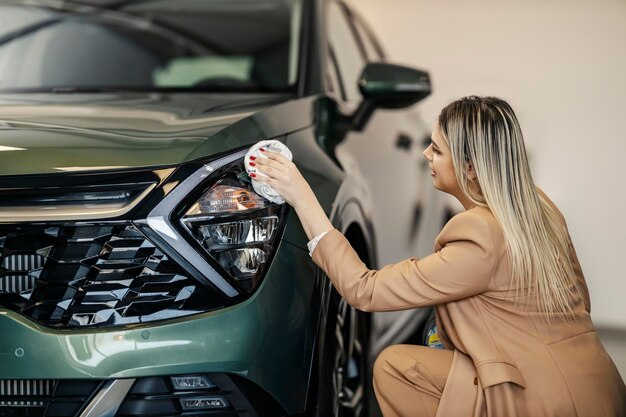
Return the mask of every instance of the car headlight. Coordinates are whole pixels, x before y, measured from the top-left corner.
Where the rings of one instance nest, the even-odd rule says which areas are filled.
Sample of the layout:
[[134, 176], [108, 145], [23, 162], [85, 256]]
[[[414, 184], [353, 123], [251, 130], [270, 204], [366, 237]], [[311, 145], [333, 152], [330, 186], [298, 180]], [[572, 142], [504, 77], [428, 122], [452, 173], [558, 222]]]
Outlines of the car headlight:
[[273, 242], [278, 230], [281, 206], [273, 203], [256, 194], [247, 182], [228, 176], [231, 172], [236, 175], [235, 166], [219, 180], [182, 216], [181, 221], [185, 228], [219, 266], [243, 289], [249, 292], [255, 288], [264, 267], [273, 251]]
[[148, 216], [147, 223], [155, 233], [195, 269], [200, 273], [200, 279], [216, 287], [229, 297], [253, 292], [257, 288], [274, 253], [286, 206], [272, 203], [254, 192], [243, 164], [244, 150], [204, 165], [172, 190]]

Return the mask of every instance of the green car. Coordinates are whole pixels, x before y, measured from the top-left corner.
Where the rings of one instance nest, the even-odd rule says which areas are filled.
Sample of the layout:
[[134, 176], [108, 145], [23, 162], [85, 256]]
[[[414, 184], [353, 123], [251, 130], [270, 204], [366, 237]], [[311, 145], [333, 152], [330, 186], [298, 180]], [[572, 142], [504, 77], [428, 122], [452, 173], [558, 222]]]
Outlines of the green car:
[[[430, 133], [410, 106], [431, 93], [428, 73], [385, 63], [383, 51], [369, 29], [342, 3], [329, 0], [4, 0], [0, 5], [0, 329], [0, 416], [32, 417], [195, 416], [364, 416], [375, 409], [369, 389], [371, 358], [386, 344], [419, 330], [429, 312], [391, 317], [358, 312], [345, 303], [309, 257], [306, 237], [291, 207], [273, 203], [255, 193], [242, 163], [249, 146], [268, 138], [285, 143], [337, 228], [349, 238], [365, 263], [374, 267], [395, 257], [409, 257], [410, 243], [428, 241], [446, 218], [430, 194], [430, 184], [414, 182], [423, 172], [416, 149]], [[386, 320], [403, 324], [391, 335]]]

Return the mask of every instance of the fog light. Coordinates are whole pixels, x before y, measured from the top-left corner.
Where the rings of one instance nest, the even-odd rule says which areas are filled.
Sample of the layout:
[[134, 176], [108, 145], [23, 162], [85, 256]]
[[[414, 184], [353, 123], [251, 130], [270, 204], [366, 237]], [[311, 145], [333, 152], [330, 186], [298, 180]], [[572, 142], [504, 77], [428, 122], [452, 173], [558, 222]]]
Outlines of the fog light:
[[175, 390], [186, 390], [203, 389], [207, 389], [212, 388], [216, 386], [208, 377], [204, 376], [172, 376], [171, 380]]
[[202, 397], [184, 398], [180, 399], [181, 405], [184, 410], [202, 410], [221, 409], [225, 409], [231, 406], [224, 397], [211, 396], [213, 397]]
[[259, 248], [243, 248], [215, 253], [214, 256], [221, 266], [232, 275], [235, 279], [240, 280], [249, 279], [255, 275], [260, 267], [267, 261], [267, 254]]

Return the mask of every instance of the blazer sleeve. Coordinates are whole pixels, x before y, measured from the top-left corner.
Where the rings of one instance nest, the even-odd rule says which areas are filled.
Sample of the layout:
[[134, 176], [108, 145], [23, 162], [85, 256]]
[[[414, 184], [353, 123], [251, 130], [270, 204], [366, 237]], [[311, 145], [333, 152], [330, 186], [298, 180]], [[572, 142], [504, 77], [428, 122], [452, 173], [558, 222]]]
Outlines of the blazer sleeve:
[[493, 276], [498, 259], [501, 252], [495, 242], [493, 225], [479, 215], [468, 211], [460, 214], [451, 219], [438, 236], [435, 247], [436, 252], [420, 260], [412, 258], [393, 264], [387, 265], [379, 270], [371, 270], [366, 267], [345, 237], [336, 228], [321, 239], [313, 253], [313, 261], [324, 270], [342, 297], [355, 308], [365, 311], [394, 311], [439, 304], [476, 295], [486, 290]]

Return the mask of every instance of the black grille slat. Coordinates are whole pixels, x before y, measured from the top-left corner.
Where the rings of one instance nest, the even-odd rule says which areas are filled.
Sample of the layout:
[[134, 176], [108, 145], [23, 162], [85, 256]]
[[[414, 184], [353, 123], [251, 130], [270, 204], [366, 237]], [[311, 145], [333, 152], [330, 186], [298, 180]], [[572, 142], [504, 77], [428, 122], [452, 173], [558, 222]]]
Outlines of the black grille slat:
[[6, 292], [11, 293], [18, 293], [31, 290], [34, 288], [37, 281], [37, 277], [29, 275], [11, 275], [0, 278], [0, 293]]
[[[54, 381], [46, 380], [0, 380], [0, 406], [22, 405], [43, 406], [48, 397], [52, 393]], [[27, 402], [22, 397], [24, 394], [29, 398]]]
[[101, 381], [83, 380], [0, 380], [0, 416], [49, 417], [76, 417], [93, 396], [100, 385]]
[[101, 268], [102, 265], [98, 265], [97, 267], [92, 268], [94, 274], [91, 278], [92, 281], [112, 282], [119, 281], [124, 281], [130, 279], [132, 279], [142, 273], [142, 266], [127, 268]]
[[68, 263], [81, 263], [83, 260], [91, 258], [97, 258], [102, 249], [102, 245], [95, 243], [86, 242], [74, 243], [71, 242], [63, 246], [58, 246], [49, 254], [49, 258], [56, 260], [57, 262]]
[[85, 242], [104, 242], [110, 238], [114, 229], [114, 226], [84, 226], [86, 227], [75, 228], [68, 231], [64, 236], [67, 242], [71, 243], [78, 242], [78, 243]]
[[209, 289], [201, 285], [165, 255], [131, 223], [111, 225], [102, 224], [30, 225], [0, 225], [0, 305], [13, 309], [45, 325], [56, 327], [100, 326], [135, 323], [156, 319], [163, 319], [202, 312], [223, 306], [222, 299]]
[[46, 282], [59, 282], [64, 283], [70, 281], [78, 280], [86, 277], [90, 269], [88, 266], [75, 263], [62, 263], [50, 262], [40, 275], [40, 278]]
[[42, 268], [46, 257], [36, 254], [23, 254], [15, 253], [5, 257], [3, 259], [2, 267], [8, 270], [19, 271], [28, 271], [34, 269]]
[[66, 397], [77, 396], [84, 397], [92, 395], [92, 394], [101, 383], [100, 381], [90, 380], [65, 380], [58, 384], [55, 391], [55, 395], [61, 397]]

